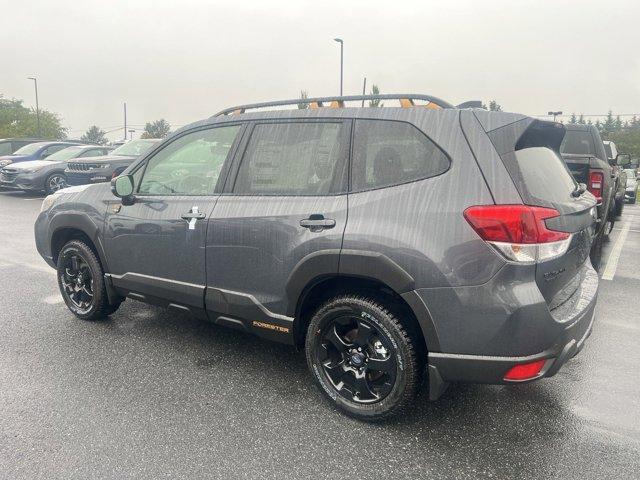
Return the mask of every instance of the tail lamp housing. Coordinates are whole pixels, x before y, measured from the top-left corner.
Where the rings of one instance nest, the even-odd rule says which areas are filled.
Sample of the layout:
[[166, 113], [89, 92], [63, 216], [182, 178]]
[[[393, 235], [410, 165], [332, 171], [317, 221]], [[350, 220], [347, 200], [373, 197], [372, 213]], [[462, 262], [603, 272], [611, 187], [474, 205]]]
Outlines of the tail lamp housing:
[[571, 241], [571, 233], [553, 230], [547, 227], [545, 220], [560, 216], [556, 209], [523, 205], [484, 205], [470, 207], [465, 210], [464, 217], [480, 237], [508, 260], [519, 263], [531, 264], [549, 260], [562, 255], [566, 252]]
[[599, 169], [589, 169], [589, 179], [587, 187], [589, 192], [593, 194], [596, 198], [598, 202], [602, 202], [602, 197], [604, 181], [604, 172]]

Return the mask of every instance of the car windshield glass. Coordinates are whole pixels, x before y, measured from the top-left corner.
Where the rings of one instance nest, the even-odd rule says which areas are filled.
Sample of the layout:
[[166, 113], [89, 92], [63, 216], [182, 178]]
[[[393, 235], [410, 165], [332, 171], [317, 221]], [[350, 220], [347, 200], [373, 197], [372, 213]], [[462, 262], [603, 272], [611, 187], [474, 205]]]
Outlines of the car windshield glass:
[[596, 155], [596, 151], [591, 133], [588, 131], [577, 131], [567, 130], [566, 132], [560, 148], [561, 153], [567, 154], [588, 155]]
[[130, 156], [138, 156], [143, 154], [147, 151], [154, 145], [160, 141], [156, 139], [140, 139], [138, 140], [133, 140], [119, 147], [111, 152], [113, 155]]
[[69, 147], [56, 152], [49, 156], [44, 159], [50, 161], [61, 161], [68, 160], [74, 158], [83, 151], [84, 147]]
[[23, 147], [14, 152], [14, 155], [30, 155], [38, 151], [43, 145], [39, 143], [31, 143], [33, 144], [26, 145]]

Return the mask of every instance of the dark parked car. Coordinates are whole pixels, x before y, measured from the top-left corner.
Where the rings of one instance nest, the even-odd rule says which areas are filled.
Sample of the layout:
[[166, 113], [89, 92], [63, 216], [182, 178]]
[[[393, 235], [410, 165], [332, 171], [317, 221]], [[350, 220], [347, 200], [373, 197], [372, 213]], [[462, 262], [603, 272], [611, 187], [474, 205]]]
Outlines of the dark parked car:
[[44, 139], [38, 138], [7, 138], [5, 139], [0, 139], [0, 157], [12, 154], [21, 148], [32, 143], [45, 141]]
[[44, 191], [49, 194], [54, 192], [66, 186], [66, 178], [64, 171], [69, 160], [89, 157], [104, 156], [110, 151], [109, 147], [76, 145], [65, 148], [41, 160], [26, 161], [10, 165], [0, 170], [0, 186], [27, 190]]
[[604, 237], [609, 234], [615, 222], [616, 215], [615, 208], [619, 181], [620, 183], [619, 173], [611, 166], [598, 130], [594, 125], [570, 124], [565, 126], [566, 132], [561, 147], [561, 153], [563, 158], [576, 181], [586, 186], [587, 190], [595, 196], [598, 203], [597, 210], [598, 225], [596, 239], [592, 247], [591, 257], [594, 265], [598, 266]]
[[11, 155], [0, 156], [0, 169], [10, 164], [35, 160], [40, 160], [45, 158], [62, 149], [79, 144], [79, 142], [71, 141], [49, 141], [41, 142], [31, 143], [20, 148]]
[[[438, 398], [449, 382], [516, 384], [552, 376], [582, 348], [592, 329], [599, 279], [588, 258], [594, 233], [596, 200], [589, 192], [581, 191], [558, 154], [565, 127], [517, 114], [456, 108], [430, 96], [415, 96], [432, 107], [414, 106], [404, 96], [378, 95], [306, 100], [312, 108], [297, 110], [299, 100], [230, 108], [209, 119], [180, 129], [109, 184], [71, 187], [46, 198], [34, 228], [38, 252], [57, 272], [59, 287], [68, 308], [81, 319], [94, 320], [114, 313], [125, 298], [155, 303], [227, 326], [305, 349], [310, 371], [321, 392], [341, 410], [360, 419], [377, 420], [398, 412], [409, 405], [424, 377], [432, 400]], [[323, 101], [341, 107], [344, 102], [396, 98], [409, 108], [320, 108]], [[261, 111], [256, 107], [291, 105], [292, 110]]]
[[115, 149], [105, 156], [88, 159], [80, 159], [68, 162], [65, 172], [68, 185], [80, 185], [105, 182], [110, 180], [121, 173], [138, 158], [160, 142], [160, 139], [140, 139], [133, 140]]
[[625, 170], [621, 167], [630, 163], [630, 155], [618, 152], [616, 144], [612, 141], [603, 141], [603, 143], [609, 164], [612, 166], [612, 173], [616, 181], [614, 197], [615, 199], [614, 214], [616, 218], [622, 216], [625, 202], [625, 192], [627, 179]]

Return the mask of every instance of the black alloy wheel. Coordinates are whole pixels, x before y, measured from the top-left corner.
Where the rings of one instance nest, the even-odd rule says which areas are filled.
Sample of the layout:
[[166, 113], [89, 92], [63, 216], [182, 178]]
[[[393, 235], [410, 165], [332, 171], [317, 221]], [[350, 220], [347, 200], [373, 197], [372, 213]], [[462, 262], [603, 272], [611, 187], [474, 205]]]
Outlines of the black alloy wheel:
[[339, 296], [328, 300], [318, 308], [310, 321], [305, 346], [308, 365], [321, 392], [338, 408], [349, 415], [365, 421], [378, 421], [396, 414], [413, 401], [421, 379], [425, 358], [415, 333], [408, 328], [406, 312], [388, 300], [383, 301], [372, 295], [349, 295]]
[[339, 395], [353, 402], [366, 404], [381, 400], [389, 394], [395, 383], [397, 372], [396, 356], [391, 354], [394, 350], [390, 340], [371, 323], [352, 314], [338, 317], [328, 324], [321, 334], [320, 348], [317, 349], [318, 361], [327, 377]]
[[57, 273], [59, 288], [65, 302], [70, 311], [83, 320], [97, 320], [102, 319], [116, 311], [120, 305], [121, 299], [117, 299], [114, 303], [110, 303], [107, 296], [103, 270], [101, 264], [94, 251], [87, 244], [80, 240], [71, 240], [62, 247], [57, 259]]
[[89, 265], [79, 252], [75, 251], [67, 251], [63, 258], [63, 270], [60, 281], [64, 290], [65, 297], [68, 298], [73, 307], [73, 310], [81, 314], [87, 313], [90, 309], [94, 299], [94, 281], [92, 272]]

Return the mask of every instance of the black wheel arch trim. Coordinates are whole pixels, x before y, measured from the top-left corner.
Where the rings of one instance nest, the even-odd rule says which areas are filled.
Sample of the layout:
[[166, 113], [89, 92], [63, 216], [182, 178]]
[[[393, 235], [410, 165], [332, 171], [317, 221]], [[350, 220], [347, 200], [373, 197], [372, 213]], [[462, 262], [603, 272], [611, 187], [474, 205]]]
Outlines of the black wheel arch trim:
[[80, 231], [90, 239], [95, 249], [103, 268], [104, 272], [109, 272], [108, 264], [102, 242], [100, 236], [100, 229], [87, 214], [79, 212], [62, 212], [53, 216], [49, 224], [49, 231], [48, 240], [51, 256], [54, 257], [53, 246], [53, 240], [57, 232], [64, 229], [72, 229]]
[[342, 276], [376, 281], [385, 285], [396, 293], [406, 302], [418, 321], [429, 351], [440, 351], [440, 345], [436, 329], [430, 313], [424, 302], [415, 291], [415, 282], [412, 276], [394, 261], [383, 254], [377, 252], [346, 249], [330, 249], [312, 253], [301, 259], [292, 271], [286, 284], [287, 308], [286, 314], [298, 319], [301, 307], [306, 297], [311, 288], [327, 278]]

